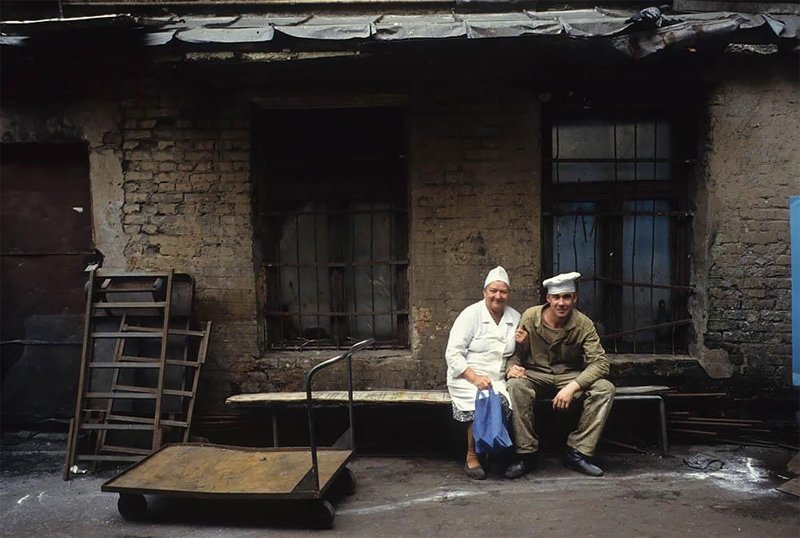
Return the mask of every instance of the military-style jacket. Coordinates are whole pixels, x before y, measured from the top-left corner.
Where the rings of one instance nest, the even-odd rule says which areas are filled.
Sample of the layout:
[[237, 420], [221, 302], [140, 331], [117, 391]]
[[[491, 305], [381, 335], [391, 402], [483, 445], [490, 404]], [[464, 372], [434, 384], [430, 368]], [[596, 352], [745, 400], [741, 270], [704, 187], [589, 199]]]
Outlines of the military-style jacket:
[[545, 339], [542, 315], [548, 304], [528, 308], [522, 315], [519, 326], [529, 334], [529, 350], [517, 345], [514, 355], [507, 361], [506, 372], [512, 365], [519, 365], [525, 368], [542, 372], [560, 374], [570, 372], [580, 372], [575, 380], [584, 391], [596, 380], [607, 376], [609, 372], [609, 362], [592, 321], [585, 315], [574, 309], [563, 327], [562, 336], [549, 345]]

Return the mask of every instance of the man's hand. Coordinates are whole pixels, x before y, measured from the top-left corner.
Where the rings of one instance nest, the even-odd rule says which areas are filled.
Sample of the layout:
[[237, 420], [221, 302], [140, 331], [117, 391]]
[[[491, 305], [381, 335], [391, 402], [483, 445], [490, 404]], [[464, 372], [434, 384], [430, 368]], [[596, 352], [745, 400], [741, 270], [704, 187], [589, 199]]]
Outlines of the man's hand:
[[528, 340], [529, 338], [527, 331], [521, 328], [518, 328], [515, 333], [515, 343], [523, 348], [527, 349], [529, 344]]
[[506, 379], [517, 378], [523, 378], [527, 375], [524, 367], [517, 365], [513, 365], [506, 372]]
[[580, 385], [574, 381], [572, 381], [559, 391], [553, 399], [552, 408], [556, 411], [564, 411], [568, 409], [574, 398], [575, 393], [581, 389]]

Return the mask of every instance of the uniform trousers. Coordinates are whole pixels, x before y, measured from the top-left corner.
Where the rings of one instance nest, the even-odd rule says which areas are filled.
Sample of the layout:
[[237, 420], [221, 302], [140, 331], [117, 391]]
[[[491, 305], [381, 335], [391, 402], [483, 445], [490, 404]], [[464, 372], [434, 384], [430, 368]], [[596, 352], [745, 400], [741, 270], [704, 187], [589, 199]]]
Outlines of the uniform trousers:
[[[552, 398], [561, 389], [577, 377], [580, 372], [568, 372], [560, 374], [553, 374], [527, 369], [525, 378], [512, 378], [507, 381], [507, 388], [513, 408], [512, 419], [516, 453], [520, 455], [535, 454], [539, 448], [539, 440], [535, 430], [534, 407], [537, 398], [543, 399]], [[583, 407], [577, 427], [567, 438], [567, 444], [587, 456], [593, 456], [612, 406], [615, 390], [614, 384], [605, 379], [598, 379], [586, 389], [575, 393], [573, 405], [582, 401]]]

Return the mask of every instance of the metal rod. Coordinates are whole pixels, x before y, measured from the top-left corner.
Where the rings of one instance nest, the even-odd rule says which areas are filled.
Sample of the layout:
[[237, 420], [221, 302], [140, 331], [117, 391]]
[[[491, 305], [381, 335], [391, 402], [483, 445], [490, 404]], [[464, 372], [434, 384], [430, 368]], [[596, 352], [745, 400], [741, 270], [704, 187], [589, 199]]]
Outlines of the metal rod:
[[652, 325], [648, 326], [601, 336], [601, 339], [608, 339], [617, 338], [631, 334], [664, 328], [692, 324], [692, 319], [685, 319], [661, 324]]
[[312, 390], [313, 377], [317, 372], [334, 364], [344, 359], [347, 359], [348, 378], [348, 401], [351, 438], [351, 451], [353, 447], [353, 401], [352, 378], [352, 363], [351, 358], [352, 354], [372, 344], [375, 340], [371, 338], [363, 340], [350, 347], [348, 351], [344, 353], [318, 364], [309, 370], [305, 377], [306, 395], [306, 402], [308, 415], [309, 437], [309, 444], [311, 453], [312, 463], [311, 474], [316, 491], [320, 490], [316, 433], [314, 423], [314, 410]]
[[369, 206], [374, 210], [370, 214], [370, 245], [369, 249], [370, 265], [370, 272], [371, 278], [370, 285], [371, 307], [371, 321], [372, 319], [370, 335], [374, 338], [376, 335], [375, 298], [375, 266], [373, 262], [374, 256], [374, 223], [375, 215], [374, 211], [375, 207], [373, 203]]
[[679, 291], [687, 291], [691, 292], [695, 290], [694, 286], [666, 285], [650, 284], [641, 282], [617, 280], [601, 276], [596, 276], [592, 278], [611, 284], [625, 286], [644, 287], [649, 288], [649, 287]]

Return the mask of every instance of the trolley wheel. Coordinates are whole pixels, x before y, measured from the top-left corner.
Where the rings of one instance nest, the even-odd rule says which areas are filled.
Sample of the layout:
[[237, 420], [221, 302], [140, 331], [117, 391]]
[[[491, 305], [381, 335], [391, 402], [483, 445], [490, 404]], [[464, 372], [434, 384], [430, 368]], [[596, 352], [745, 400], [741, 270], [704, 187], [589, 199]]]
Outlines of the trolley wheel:
[[333, 526], [333, 522], [335, 517], [335, 510], [332, 504], [328, 500], [320, 499], [314, 503], [313, 512], [313, 518], [314, 526], [318, 529], [329, 529]]
[[355, 494], [357, 483], [354, 473], [349, 468], [345, 467], [338, 475], [333, 485], [335, 493], [348, 496]]
[[146, 516], [147, 510], [147, 502], [143, 494], [122, 494], [121, 492], [117, 505], [119, 512], [125, 520], [132, 521], [142, 520]]

